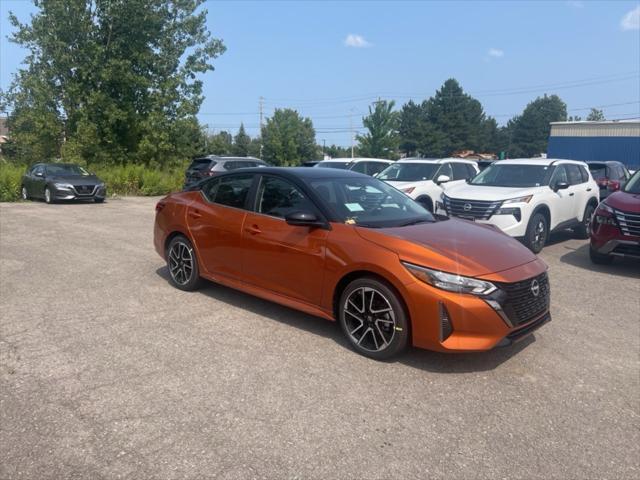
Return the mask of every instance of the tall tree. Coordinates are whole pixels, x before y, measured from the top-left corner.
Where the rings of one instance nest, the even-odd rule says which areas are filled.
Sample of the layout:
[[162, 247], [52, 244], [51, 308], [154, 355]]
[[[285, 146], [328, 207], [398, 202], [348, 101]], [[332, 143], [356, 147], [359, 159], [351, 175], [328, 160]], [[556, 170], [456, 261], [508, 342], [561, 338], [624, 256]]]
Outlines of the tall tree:
[[367, 134], [355, 136], [359, 143], [358, 148], [359, 154], [365, 157], [382, 158], [386, 158], [393, 159], [397, 158], [397, 150], [399, 143], [398, 129], [399, 123], [399, 116], [398, 112], [392, 111], [395, 105], [394, 101], [381, 100], [374, 103], [374, 107], [369, 106], [369, 115], [363, 118], [363, 124], [368, 130]]
[[11, 13], [10, 20], [16, 31], [10, 39], [28, 50], [24, 68], [19, 70], [5, 99], [11, 111], [9, 122], [17, 143], [50, 156], [60, 155], [95, 162], [134, 162], [159, 164], [193, 153], [201, 139], [195, 116], [202, 102], [202, 83], [196, 76], [213, 69], [211, 61], [224, 52], [225, 48], [221, 41], [211, 37], [206, 26], [206, 10], [199, 8], [204, 0], [34, 0], [37, 11], [25, 25]]
[[244, 157], [248, 156], [251, 144], [251, 138], [246, 133], [243, 123], [241, 123], [240, 127], [238, 132], [234, 138], [234, 143], [233, 147], [234, 155]]
[[590, 112], [585, 120], [590, 121], [603, 121], [605, 120], [605, 116], [603, 110], [598, 109], [594, 108], [591, 108]]
[[263, 149], [262, 158], [266, 161], [278, 166], [287, 166], [298, 165], [303, 162], [314, 159], [317, 155], [317, 147], [315, 141], [315, 131], [311, 120], [300, 116], [294, 109], [276, 109], [272, 117], [268, 118], [265, 125], [262, 129], [262, 135]]
[[230, 155], [234, 154], [234, 150], [233, 139], [232, 135], [226, 131], [221, 131], [213, 135], [208, 136], [207, 143], [207, 154], [220, 155]]
[[551, 122], [567, 120], [567, 113], [566, 104], [556, 95], [549, 96], [545, 95], [528, 104], [521, 115], [510, 120], [507, 126], [510, 143], [507, 148], [508, 153], [510, 157], [531, 157], [546, 152]]

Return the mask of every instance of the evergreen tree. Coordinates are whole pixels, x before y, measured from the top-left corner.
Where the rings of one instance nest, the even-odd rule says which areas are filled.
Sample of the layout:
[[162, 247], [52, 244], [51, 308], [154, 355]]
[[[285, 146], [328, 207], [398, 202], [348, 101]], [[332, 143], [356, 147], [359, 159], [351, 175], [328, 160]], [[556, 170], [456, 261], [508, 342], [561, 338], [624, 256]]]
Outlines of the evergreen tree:
[[249, 151], [251, 142], [251, 138], [246, 134], [245, 129], [242, 122], [238, 132], [234, 138], [234, 144], [233, 146], [234, 154], [238, 156], [245, 157], [249, 155]]
[[374, 103], [374, 108], [369, 107], [369, 115], [363, 118], [363, 125], [368, 129], [368, 133], [355, 136], [359, 143], [358, 147], [359, 155], [366, 157], [379, 158], [386, 158], [393, 159], [397, 158], [397, 149], [399, 144], [398, 127], [399, 113], [392, 110], [395, 105], [394, 101], [381, 100]]
[[277, 166], [289, 166], [298, 165], [305, 161], [313, 160], [318, 155], [315, 140], [315, 132], [312, 122], [309, 118], [300, 117], [296, 111], [291, 109], [276, 109], [272, 117], [267, 119], [261, 135], [263, 144], [262, 159]]

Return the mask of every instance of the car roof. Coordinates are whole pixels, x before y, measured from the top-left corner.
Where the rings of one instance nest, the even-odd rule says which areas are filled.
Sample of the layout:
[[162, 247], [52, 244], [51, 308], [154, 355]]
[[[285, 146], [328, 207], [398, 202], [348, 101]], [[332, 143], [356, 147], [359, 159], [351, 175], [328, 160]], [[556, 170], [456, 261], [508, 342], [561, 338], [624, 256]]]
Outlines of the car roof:
[[[362, 177], [371, 179], [372, 177], [359, 173], [348, 170], [299, 167], [252, 167], [234, 170], [223, 174], [224, 176], [236, 174], [244, 174], [248, 173], [255, 174], [273, 174], [289, 178], [295, 178], [307, 180], [312, 179], [356, 177]], [[218, 178], [222, 176], [213, 178]]]
[[478, 162], [471, 160], [453, 157], [441, 158], [424, 158], [410, 157], [408, 158], [401, 159], [397, 162], [406, 163], [429, 163], [440, 164], [446, 162], [451, 162], [451, 161], [460, 163], [475, 164]]
[[541, 158], [519, 158], [517, 159], [500, 160], [493, 163], [497, 164], [501, 164], [512, 165], [516, 164], [521, 165], [538, 165], [547, 166], [559, 164], [574, 164], [579, 165], [586, 166], [585, 162], [565, 159]]
[[593, 160], [591, 161], [586, 161], [585, 163], [589, 164], [587, 165], [596, 164], [617, 165], [625, 165], [621, 162], [617, 161], [597, 161]]
[[195, 157], [191, 161], [199, 160], [203, 160], [207, 159], [213, 161], [218, 161], [222, 162], [227, 161], [256, 161], [263, 162], [263, 160], [253, 157], [244, 157], [228, 156], [206, 155], [207, 156]]
[[343, 158], [336, 158], [325, 160], [320, 161], [319, 163], [327, 163], [338, 162], [345, 163], [343, 162], [356, 163], [366, 161], [372, 161], [388, 163], [394, 163], [394, 161], [386, 159], [373, 158], [361, 157], [356, 157], [352, 158], [347, 157]]

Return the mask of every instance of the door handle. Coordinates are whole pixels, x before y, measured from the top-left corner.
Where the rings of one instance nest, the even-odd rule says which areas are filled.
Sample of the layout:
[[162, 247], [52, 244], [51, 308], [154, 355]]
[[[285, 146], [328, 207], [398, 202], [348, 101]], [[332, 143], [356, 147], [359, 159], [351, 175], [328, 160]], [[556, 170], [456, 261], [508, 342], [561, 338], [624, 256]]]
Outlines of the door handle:
[[589, 192], [593, 189], [591, 188], [587, 188], [587, 190], [585, 191]]
[[571, 192], [573, 193], [569, 193], [569, 196], [574, 196], [575, 193]]
[[245, 228], [245, 232], [246, 231], [251, 234], [254, 235], [262, 233], [262, 232], [257, 225], [253, 225], [250, 227]]
[[202, 214], [197, 210], [190, 210], [189, 213], [189, 215], [191, 218], [198, 219], [202, 217]]

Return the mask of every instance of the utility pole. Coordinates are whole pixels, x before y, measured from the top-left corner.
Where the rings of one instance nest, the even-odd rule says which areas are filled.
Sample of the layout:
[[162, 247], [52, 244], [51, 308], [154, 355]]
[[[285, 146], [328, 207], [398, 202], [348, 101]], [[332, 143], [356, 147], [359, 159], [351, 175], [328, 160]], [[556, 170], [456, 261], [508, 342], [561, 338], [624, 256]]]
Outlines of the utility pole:
[[351, 147], [351, 157], [353, 160], [354, 156], [354, 143], [353, 124], [353, 117], [352, 119], [353, 113], [353, 108], [351, 108], [349, 117], [350, 121], [350, 127]]
[[263, 124], [263, 107], [264, 97], [260, 95], [259, 100], [259, 112], [260, 140], [260, 158], [262, 158], [263, 144], [262, 134]]

